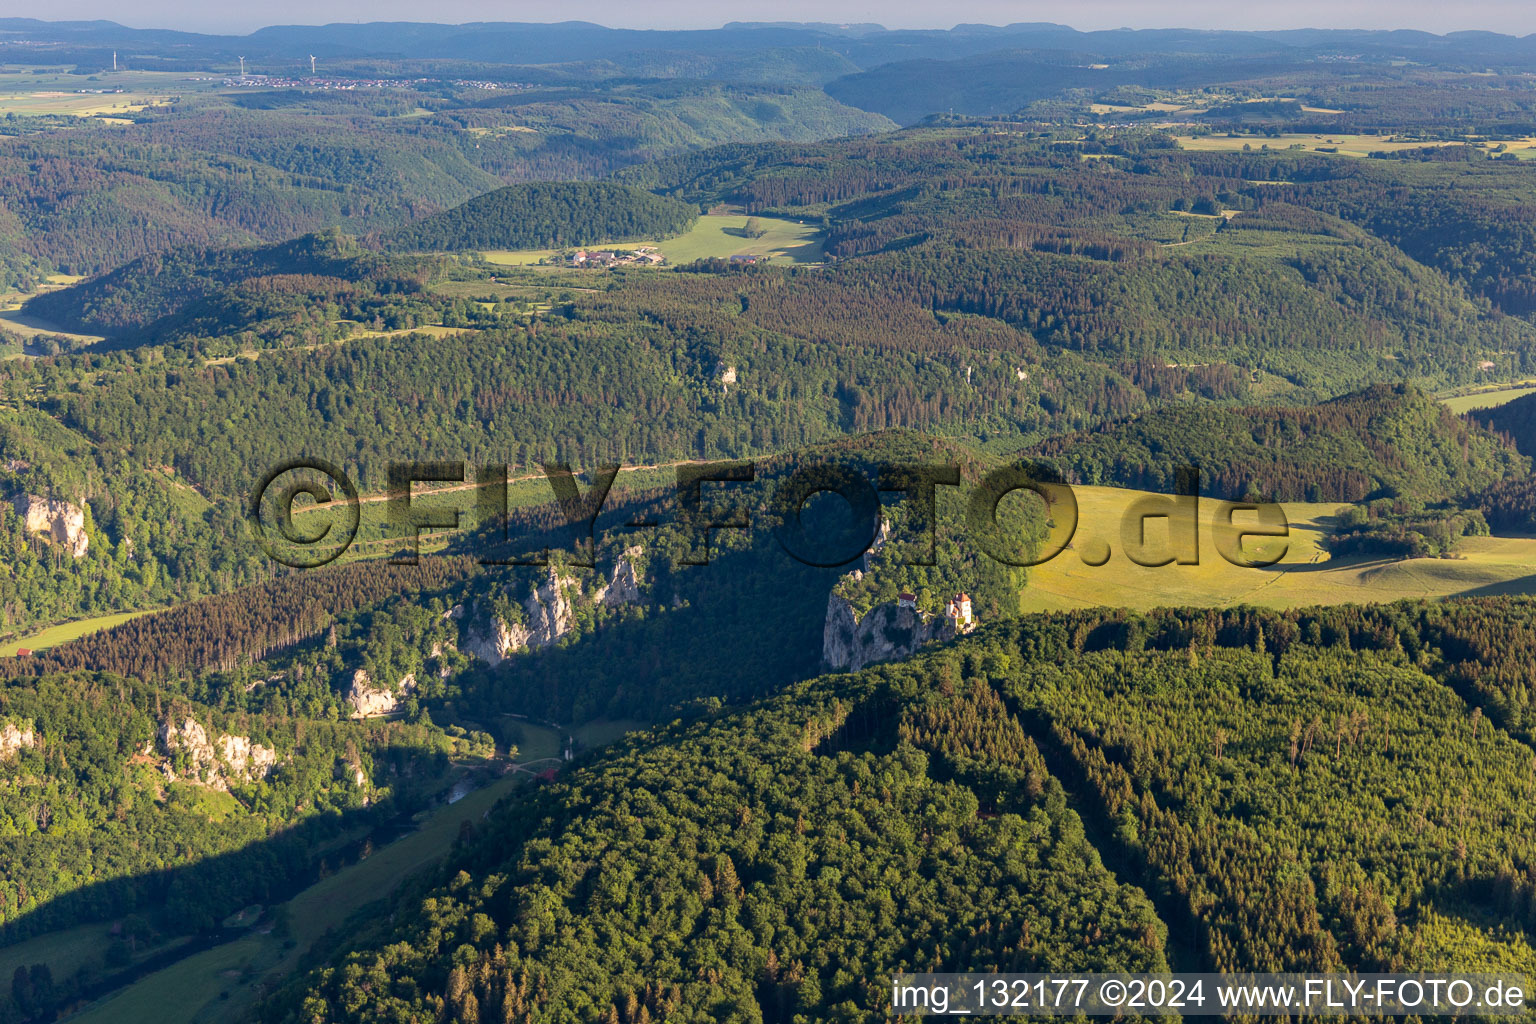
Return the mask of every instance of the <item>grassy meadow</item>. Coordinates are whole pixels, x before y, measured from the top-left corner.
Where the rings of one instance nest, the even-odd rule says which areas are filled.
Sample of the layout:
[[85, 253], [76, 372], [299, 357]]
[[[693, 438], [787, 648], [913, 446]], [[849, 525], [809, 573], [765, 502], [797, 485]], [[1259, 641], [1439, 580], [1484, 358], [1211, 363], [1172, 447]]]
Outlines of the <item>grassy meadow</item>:
[[[746, 238], [740, 233], [749, 217], [743, 215], [701, 215], [692, 229], [684, 234], [666, 239], [635, 239], [612, 242], [595, 248], [647, 245], [658, 247], [671, 265], [679, 265], [706, 258], [727, 258], [733, 255], [765, 255], [778, 262], [817, 263], [824, 259], [818, 226], [780, 218], [756, 217], [765, 234], [758, 238]], [[562, 250], [542, 249], [538, 250], [486, 250], [481, 255], [492, 263], [505, 266], [525, 266], [534, 264]]]
[[[1248, 568], [1230, 564], [1216, 552], [1211, 522], [1219, 501], [1201, 498], [1198, 524], [1200, 564], [1144, 567], [1131, 562], [1120, 549], [1120, 525], [1128, 508], [1148, 492], [1108, 487], [1081, 486], [1074, 488], [1079, 506], [1079, 523], [1072, 547], [1047, 563], [1030, 569], [1022, 603], [1025, 611], [1034, 612], [1113, 605], [1142, 611], [1161, 606], [1225, 607], [1246, 604], [1276, 608], [1477, 594], [1536, 592], [1536, 538], [1469, 538], [1461, 543], [1456, 558], [1397, 560], [1367, 557], [1330, 558], [1323, 544], [1343, 503], [1283, 503], [1291, 534], [1287, 540], [1245, 540], [1249, 555], [1273, 556], [1279, 544], [1286, 544], [1284, 559], [1271, 568]], [[1169, 520], [1149, 520], [1146, 541], [1153, 552], [1166, 548]], [[1105, 543], [1112, 551], [1107, 563], [1095, 567], [1085, 563]]]
[[110, 119], [115, 115], [131, 114], [148, 106], [166, 103], [190, 88], [189, 78], [185, 73], [124, 70], [114, 71], [109, 66], [93, 74], [70, 73], [70, 69], [0, 67], [0, 115], [36, 116], [57, 115]]
[[21, 647], [35, 651], [47, 649], [150, 613], [157, 609], [145, 609], [98, 616], [55, 625], [12, 641], [0, 643], [0, 657], [13, 657]]
[[1497, 407], [1536, 392], [1536, 382], [1527, 382], [1478, 390], [1470, 393], [1447, 396], [1440, 399], [1453, 412], [1464, 413], [1472, 410]]

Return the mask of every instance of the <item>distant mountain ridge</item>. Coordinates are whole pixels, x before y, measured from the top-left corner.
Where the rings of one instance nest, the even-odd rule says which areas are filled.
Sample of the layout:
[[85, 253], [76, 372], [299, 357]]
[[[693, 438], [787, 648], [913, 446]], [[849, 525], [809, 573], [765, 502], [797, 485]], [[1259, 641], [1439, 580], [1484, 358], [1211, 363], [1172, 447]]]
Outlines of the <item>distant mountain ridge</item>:
[[106, 45], [117, 43], [185, 48], [200, 45], [221, 53], [237, 45], [247, 57], [291, 52], [294, 47], [321, 55], [359, 55], [489, 59], [507, 63], [541, 63], [598, 59], [626, 52], [673, 49], [702, 53], [820, 44], [836, 48], [866, 68], [905, 59], [955, 59], [1003, 49], [1034, 48], [1079, 49], [1109, 55], [1161, 52], [1223, 54], [1330, 49], [1365, 56], [1436, 60], [1526, 60], [1536, 53], [1536, 38], [1470, 30], [1442, 35], [1410, 30], [1320, 29], [1248, 31], [1183, 28], [1123, 29], [1083, 31], [1057, 23], [959, 24], [950, 29], [889, 29], [879, 25], [779, 22], [730, 22], [719, 28], [674, 30], [613, 28], [587, 22], [473, 22], [457, 25], [427, 22], [384, 22], [268, 26], [244, 35], [183, 32], [167, 29], [133, 29], [107, 20], [55, 22], [28, 18], [0, 18], [0, 34], [25, 36], [35, 40]]

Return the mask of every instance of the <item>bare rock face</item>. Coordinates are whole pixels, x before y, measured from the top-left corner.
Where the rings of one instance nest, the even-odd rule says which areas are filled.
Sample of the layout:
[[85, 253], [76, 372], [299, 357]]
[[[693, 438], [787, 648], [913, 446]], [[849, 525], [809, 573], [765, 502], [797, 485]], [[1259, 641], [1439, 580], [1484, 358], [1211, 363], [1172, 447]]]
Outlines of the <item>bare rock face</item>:
[[74, 558], [82, 558], [88, 550], [89, 540], [84, 529], [84, 513], [81, 508], [65, 501], [23, 494], [15, 500], [15, 508], [27, 532], [45, 536], [69, 550]]
[[856, 671], [866, 666], [908, 656], [928, 641], [951, 637], [955, 629], [947, 618], [934, 620], [915, 608], [894, 604], [877, 605], [859, 619], [846, 599], [834, 594], [830, 596], [824, 628], [823, 662], [833, 670]]
[[374, 686], [367, 671], [360, 669], [354, 672], [351, 685], [347, 695], [347, 700], [352, 709], [351, 718], [360, 719], [391, 714], [399, 710], [403, 704], [400, 698], [407, 696], [416, 689], [415, 674], [408, 674], [400, 680], [396, 691]]
[[30, 726], [24, 729], [20, 728], [14, 723], [7, 721], [0, 728], [0, 761], [14, 756], [22, 749], [35, 747], [37, 740], [34, 729]]
[[219, 749], [230, 777], [243, 782], [259, 781], [266, 778], [274, 768], [277, 760], [276, 751], [260, 744], [253, 744], [248, 737], [224, 735], [219, 739]]
[[611, 608], [635, 603], [640, 600], [639, 580], [633, 559], [640, 553], [640, 548], [630, 548], [616, 563], [609, 583], [600, 589], [595, 596], [596, 603]]
[[[179, 726], [169, 718], [162, 722], [159, 732], [160, 749], [168, 756], [178, 751], [185, 751], [187, 760], [187, 781], [202, 783], [208, 781], [210, 776], [215, 776], [215, 752], [203, 727], [193, 719], [189, 717]], [[169, 780], [176, 780], [176, 775], [168, 761], [162, 768]]]
[[206, 731], [195, 719], [188, 717], [179, 726], [169, 718], [161, 723], [158, 736], [160, 752], [166, 757], [160, 768], [169, 782], [178, 780], [171, 759], [176, 752], [183, 751], [186, 756], [185, 781], [227, 792], [230, 781], [248, 783], [266, 779], [277, 764], [277, 754], [274, 749], [252, 742], [245, 736], [221, 735], [216, 744], [210, 742]]
[[553, 644], [570, 631], [574, 624], [574, 611], [566, 589], [575, 583], [574, 579], [562, 576], [552, 567], [548, 576], [525, 601], [524, 608], [527, 613], [528, 633], [528, 646], [545, 647]]
[[466, 631], [462, 647], [464, 653], [483, 661], [492, 667], [497, 666], [509, 656], [527, 646], [529, 632], [521, 623], [511, 624], [496, 616], [492, 616], [483, 628], [473, 624]]
[[[523, 607], [525, 623], [509, 623], [498, 616], [478, 616], [472, 608], [457, 616], [467, 622], [459, 649], [464, 653], [496, 667], [512, 654], [525, 649], [551, 646], [571, 631], [575, 624], [575, 610], [570, 591], [579, 585], [575, 578], [561, 575], [552, 567], [548, 575], [526, 598]], [[596, 600], [616, 604], [639, 599], [638, 579], [631, 563], [622, 562], [615, 569], [615, 581], [598, 592]]]

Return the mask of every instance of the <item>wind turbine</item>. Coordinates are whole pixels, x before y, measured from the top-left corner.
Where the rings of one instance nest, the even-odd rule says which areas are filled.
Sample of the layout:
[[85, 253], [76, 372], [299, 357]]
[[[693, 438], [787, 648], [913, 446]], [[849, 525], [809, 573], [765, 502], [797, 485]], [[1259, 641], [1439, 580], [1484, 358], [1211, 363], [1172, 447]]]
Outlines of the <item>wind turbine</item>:
[[240, 75], [243, 79], [245, 77], [245, 73], [244, 64], [245, 59], [242, 55], [238, 59], [240, 63]]
[[316, 59], [314, 55], [310, 55], [309, 59], [311, 66], [311, 74], [314, 75], [315, 73], [315, 61]]

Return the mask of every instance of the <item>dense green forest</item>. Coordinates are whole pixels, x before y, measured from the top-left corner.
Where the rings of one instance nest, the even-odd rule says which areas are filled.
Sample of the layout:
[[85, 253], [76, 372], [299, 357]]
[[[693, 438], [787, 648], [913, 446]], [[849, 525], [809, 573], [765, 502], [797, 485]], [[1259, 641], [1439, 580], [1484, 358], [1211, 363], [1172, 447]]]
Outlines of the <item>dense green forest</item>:
[[[41, 648], [39, 628], [121, 611], [147, 614], [0, 666], [0, 952], [23, 966], [0, 993], [0, 1022], [56, 1020], [147, 967], [218, 943], [229, 962], [197, 1017], [225, 1021], [861, 1021], [883, 1016], [893, 970], [1536, 970], [1535, 603], [1515, 596], [1299, 609], [1084, 610], [1021, 617], [1036, 572], [994, 555], [1037, 556], [1059, 527], [1056, 506], [992, 489], [1026, 478], [1170, 491], [1192, 463], [1208, 496], [1320, 502], [1317, 563], [1467, 580], [1465, 594], [1527, 589], [1530, 578], [1481, 583], [1477, 551], [1536, 531], [1534, 400], [1456, 416], [1433, 396], [1514, 385], [1536, 374], [1536, 105], [1527, 74], [1536, 43], [1492, 34], [1092, 32], [1042, 25], [890, 33], [875, 26], [736, 24], [707, 32], [628, 32], [584, 24], [292, 26], [231, 38], [7, 19], [0, 160], [0, 641]], [[296, 457], [335, 462], [369, 501], [347, 561], [299, 572], [267, 559], [246, 515], [264, 473]], [[798, 248], [763, 262], [713, 258], [605, 271], [495, 263], [479, 253], [712, 233], [754, 217], [799, 228]], [[447, 857], [301, 950], [279, 905], [405, 834]], [[465, 514], [412, 565], [383, 509], [392, 463], [432, 459], [507, 467], [510, 484], [418, 498]], [[469, 785], [506, 775], [508, 798], [437, 833], [415, 826]], [[688, 505], [673, 481], [700, 460], [752, 460]], [[39, 950], [81, 924], [100, 940], [84, 971]], [[566, 523], [614, 462], [627, 467], [589, 528]], [[980, 625], [958, 637], [942, 609], [964, 591]], [[573, 467], [579, 493], [553, 500], [544, 463]], [[930, 514], [912, 466], [946, 467]], [[281, 948], [279, 968], [240, 959], [245, 939]], [[788, 492], [809, 474], [852, 499]]]
[[432, 216], [390, 235], [386, 241], [391, 247], [415, 250], [450, 251], [469, 249], [525, 249], [574, 246], [621, 239], [657, 239], [686, 232], [699, 215], [697, 209], [679, 201], [657, 196], [635, 187], [601, 183], [540, 183], [508, 186]]
[[[1432, 388], [1536, 371], [1536, 331], [1508, 296], [1531, 271], [1518, 244], [1470, 272], [1476, 245], [1421, 247], [1360, 213], [1405, 189], [1451, 218], [1523, 223], [1519, 166], [1353, 160], [1287, 153], [1186, 153], [1144, 128], [1105, 134], [1089, 143], [1045, 124], [1027, 133], [927, 128], [831, 143], [740, 144], [648, 163], [616, 185], [530, 185], [481, 197], [503, 215], [535, 196], [598, 232], [618, 231], [613, 194], [684, 223], [693, 209], [722, 205], [824, 224], [827, 267], [696, 266], [692, 273], [583, 275], [579, 289], [559, 270], [494, 268], [463, 257], [381, 257], [333, 231], [271, 246], [170, 251], [31, 301], [39, 316], [113, 335], [97, 349], [2, 364], [0, 395], [45, 414], [79, 438], [111, 505], [125, 504], [109, 467], [127, 453], [142, 467], [170, 467], [230, 523], [262, 469], [304, 452], [350, 467], [365, 490], [381, 490], [389, 460], [434, 457], [506, 462], [526, 471], [548, 457], [584, 466], [770, 455], [866, 430], [917, 429], [1008, 452], [1157, 409], [1174, 446], [1207, 464], [1208, 490], [1351, 499], [1393, 493], [1419, 500], [1454, 500], [1522, 470], [1422, 399], [1394, 426], [1361, 412], [1346, 426], [1340, 409], [1202, 414], [1186, 403], [1307, 406], [1385, 381]], [[1172, 470], [1145, 452], [1095, 454], [1078, 477], [1157, 487]], [[131, 607], [139, 593], [96, 588], [84, 600], [19, 602], [16, 623]], [[224, 589], [252, 582], [248, 571], [220, 572], [152, 550], [179, 586]], [[1311, 437], [1285, 470], [1260, 450], [1271, 429]], [[1246, 440], [1236, 453], [1213, 426], [1224, 415]], [[1519, 522], [1524, 504], [1507, 496], [1486, 503], [1512, 506], [1491, 521]], [[245, 558], [234, 543], [203, 562]], [[552, 240], [546, 224], [523, 242]]]
[[[357, 300], [357, 293], [408, 294], [421, 291], [424, 274], [418, 266], [402, 262], [395, 264], [360, 252], [352, 239], [333, 231], [270, 245], [229, 249], [188, 248], [143, 256], [75, 287], [44, 294], [28, 302], [27, 311], [78, 331], [98, 332], [140, 341], [236, 333], [283, 311], [285, 296], [294, 295], [312, 303], [329, 299], [333, 306]], [[337, 311], [361, 316], [356, 307]]]
[[[1469, 689], [1473, 677], [1507, 678], [1528, 668], [1533, 633], [1529, 601], [1510, 599], [1290, 612], [1073, 613], [999, 625], [910, 661], [803, 684], [752, 708], [655, 728], [543, 790], [510, 800], [462, 842], [429, 887], [401, 901], [391, 933], [377, 945], [342, 956], [266, 1006], [271, 1020], [362, 1020], [423, 1011], [457, 1019], [633, 1020], [735, 1013], [751, 1019], [862, 1020], [886, 1006], [877, 980], [898, 969], [1027, 970], [1167, 964], [1183, 969], [1358, 970], [1529, 969], [1527, 872], [1536, 836], [1529, 805], [1532, 753], [1522, 724], [1495, 685]], [[648, 942], [613, 943], [613, 934], [648, 936]]]
[[1108, 423], [1090, 432], [1058, 436], [1027, 450], [1026, 455], [1059, 463], [1075, 480], [1090, 484], [1109, 484], [1173, 493], [1179, 467], [1198, 466], [1203, 493], [1235, 500], [1252, 497], [1272, 501], [1354, 501], [1383, 497], [1439, 502], [1467, 497], [1507, 478], [1526, 476], [1530, 462], [1503, 440], [1450, 412], [1441, 404], [1411, 386], [1378, 386], [1315, 406], [1218, 409], [1178, 406], [1146, 413], [1126, 421]]

